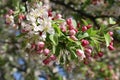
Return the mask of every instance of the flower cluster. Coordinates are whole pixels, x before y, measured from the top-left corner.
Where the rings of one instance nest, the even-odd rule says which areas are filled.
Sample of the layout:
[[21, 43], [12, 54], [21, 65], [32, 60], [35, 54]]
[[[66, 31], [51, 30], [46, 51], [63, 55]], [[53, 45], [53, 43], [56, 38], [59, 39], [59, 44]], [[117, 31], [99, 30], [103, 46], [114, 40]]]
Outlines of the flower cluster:
[[[26, 44], [27, 49], [28, 49], [33, 53], [39, 54], [45, 56], [42, 58], [46, 57], [43, 61], [44, 64], [49, 64], [50, 62], [55, 60], [58, 59], [58, 61], [66, 61], [66, 57], [68, 60], [69, 61], [73, 59], [84, 60], [84, 63], [87, 64], [91, 59], [92, 58], [96, 58], [97, 56], [101, 57], [103, 56], [103, 52], [101, 51], [100, 46], [100, 45], [105, 42], [110, 44], [107, 46], [109, 50], [114, 50], [112, 37], [113, 33], [112, 32], [106, 33], [101, 36], [100, 32], [99, 31], [94, 29], [91, 24], [89, 24], [84, 20], [82, 21], [88, 24], [81, 24], [77, 22], [72, 18], [67, 18], [66, 20], [62, 18], [62, 15], [57, 13], [57, 14], [52, 12], [46, 8], [46, 6], [36, 3], [35, 4], [35, 5], [31, 7], [32, 6], [28, 6], [28, 11], [27, 11], [23, 13], [19, 13], [17, 16], [17, 20], [15, 21], [14, 11], [10, 10], [8, 14], [6, 16], [6, 23], [12, 25], [13, 27], [13, 24], [17, 26], [18, 26], [18, 30], [20, 30], [20, 36]], [[100, 37], [103, 40], [99, 40]], [[110, 40], [109, 40], [105, 38], [110, 38]], [[31, 46], [28, 46], [29, 45]]]

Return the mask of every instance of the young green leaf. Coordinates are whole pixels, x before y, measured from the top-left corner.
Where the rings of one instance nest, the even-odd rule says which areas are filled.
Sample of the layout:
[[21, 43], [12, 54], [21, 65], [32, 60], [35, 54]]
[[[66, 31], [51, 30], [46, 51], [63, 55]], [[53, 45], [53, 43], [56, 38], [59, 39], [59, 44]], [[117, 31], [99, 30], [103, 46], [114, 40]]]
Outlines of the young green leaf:
[[85, 26], [86, 25], [87, 27], [88, 24], [86, 20], [82, 19], [82, 20]]
[[109, 44], [111, 41], [110, 35], [107, 33], [108, 34], [104, 34], [105, 42], [106, 42], [106, 46], [109, 46]]
[[54, 34], [55, 35], [50, 35], [49, 38], [55, 46], [56, 45], [58, 44], [58, 36]]

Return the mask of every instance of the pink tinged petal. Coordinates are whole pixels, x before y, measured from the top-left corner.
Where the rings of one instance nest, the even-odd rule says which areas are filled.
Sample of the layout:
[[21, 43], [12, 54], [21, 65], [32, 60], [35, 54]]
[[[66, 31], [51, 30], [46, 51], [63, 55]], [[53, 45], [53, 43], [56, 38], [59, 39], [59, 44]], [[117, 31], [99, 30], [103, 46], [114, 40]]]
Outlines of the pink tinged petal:
[[73, 35], [69, 37], [71, 38], [71, 39], [75, 41], [79, 40]]
[[83, 51], [79, 49], [78, 50], [77, 48], [76, 53], [80, 58], [81, 56], [81, 60], [84, 60], [82, 59], [86, 57]]
[[76, 33], [77, 32], [73, 29], [69, 31], [69, 35], [75, 35]]
[[111, 31], [110, 31], [107, 33], [111, 36], [113, 36], [114, 33]]
[[37, 50], [40, 50], [44, 48], [45, 44], [45, 43], [41, 41], [37, 43]]
[[50, 52], [50, 50], [46, 48], [47, 49], [43, 49], [45, 50], [43, 51], [45, 56], [49, 56], [48, 55]]
[[14, 12], [11, 8], [8, 12], [10, 15], [14, 14]]
[[52, 54], [50, 57], [51, 60], [56, 60], [56, 56]]
[[92, 50], [88, 48], [86, 48], [85, 51], [86, 57], [90, 57], [91, 55]]

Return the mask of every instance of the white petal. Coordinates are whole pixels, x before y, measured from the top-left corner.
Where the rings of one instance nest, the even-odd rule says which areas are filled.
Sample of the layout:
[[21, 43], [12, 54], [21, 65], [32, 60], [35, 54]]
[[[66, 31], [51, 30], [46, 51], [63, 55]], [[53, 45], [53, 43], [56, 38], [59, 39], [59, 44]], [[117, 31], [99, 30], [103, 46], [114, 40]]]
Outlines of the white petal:
[[49, 28], [47, 32], [50, 34], [55, 34], [55, 32], [53, 28], [51, 28], [53, 27]]
[[46, 37], [46, 32], [43, 32], [41, 36], [44, 41]]
[[35, 17], [31, 15], [28, 15], [26, 16], [27, 20], [28, 20], [32, 22], [35, 22], [36, 21]]
[[36, 26], [38, 27], [39, 31], [43, 31], [44, 29], [44, 27], [42, 25], [38, 25], [40, 26]]
[[37, 22], [40, 24], [44, 23], [43, 22], [43, 20], [39, 18], [38, 17]]

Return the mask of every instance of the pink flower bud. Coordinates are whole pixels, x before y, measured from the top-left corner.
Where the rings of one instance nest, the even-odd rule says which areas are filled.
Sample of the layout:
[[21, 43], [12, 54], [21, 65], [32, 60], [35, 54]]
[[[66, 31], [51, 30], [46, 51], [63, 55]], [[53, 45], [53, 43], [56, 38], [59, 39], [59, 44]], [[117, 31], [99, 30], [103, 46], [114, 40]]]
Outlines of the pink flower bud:
[[80, 23], [77, 23], [77, 27], [80, 28]]
[[31, 49], [35, 49], [36, 48], [36, 44], [32, 43], [34, 44], [31, 44]]
[[71, 25], [72, 23], [72, 18], [68, 18], [66, 21], [68, 25]]
[[5, 22], [8, 26], [11, 22], [10, 17], [7, 13], [5, 16], [6, 21], [5, 19]]
[[111, 40], [110, 45], [114, 46], [113, 45], [113, 42]]
[[76, 52], [76, 53], [80, 58], [81, 56], [82, 61], [84, 57], [85, 58], [86, 57], [84, 53], [81, 49], [77, 49]]
[[98, 52], [98, 56], [101, 57], [103, 56], [103, 52], [99, 51], [101, 52]]
[[21, 14], [18, 16], [19, 20], [21, 20], [25, 19], [25, 15]]
[[48, 12], [48, 16], [51, 17], [52, 17], [52, 11], [50, 9]]
[[85, 51], [86, 56], [90, 57], [91, 55], [92, 50], [88, 48], [86, 48]]
[[8, 14], [12, 15], [14, 12], [11, 8], [8, 12]]
[[82, 39], [81, 42], [83, 47], [84, 46], [85, 47], [86, 46], [90, 43], [88, 42], [90, 41]]
[[8, 18], [9, 18], [9, 15], [7, 14], [3, 17]]
[[85, 50], [86, 53], [91, 53], [93, 51], [91, 49], [87, 48]]
[[74, 30], [77, 34], [78, 31], [79, 30], [74, 28]]
[[93, 58], [96, 59], [100, 58], [99, 57], [98, 54], [94, 54]]
[[62, 15], [61, 14], [57, 14], [55, 18], [57, 19], [61, 19], [62, 17]]
[[50, 58], [52, 60], [56, 60], [56, 56], [55, 55], [51, 55]]
[[66, 28], [65, 27], [61, 27], [59, 28], [63, 31], [61, 32], [66, 32]]
[[66, 32], [66, 23], [62, 23], [61, 25], [60, 23], [60, 28], [62, 32]]
[[22, 28], [21, 33], [25, 33], [30, 32], [28, 31], [24, 29], [23, 30]]
[[112, 51], [113, 50], [114, 50], [116, 49], [112, 46], [114, 45], [110, 45], [109, 44], [108, 49]]
[[114, 33], [111, 31], [108, 32], [110, 36], [113, 36]]
[[71, 23], [69, 26], [68, 24], [68, 29], [71, 30], [75, 29], [74, 28], [74, 27]]
[[43, 63], [46, 65], [50, 63], [51, 61], [51, 59], [49, 58], [47, 58], [43, 60]]
[[70, 34], [71, 36], [76, 34], [76, 31], [74, 30], [70, 30], [69, 32], [69, 36]]
[[75, 41], [79, 40], [73, 35], [69, 37], [71, 38], [71, 39]]
[[41, 41], [37, 43], [37, 50], [43, 49], [45, 45], [45, 43]]
[[49, 56], [48, 55], [50, 52], [50, 50], [46, 48], [47, 49], [43, 49], [45, 50], [43, 51], [45, 56]]
[[87, 29], [87, 27], [85, 26], [82, 27], [82, 32], [85, 32]]
[[86, 26], [88, 30], [89, 29], [93, 26], [91, 25], [88, 25]]

